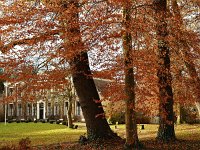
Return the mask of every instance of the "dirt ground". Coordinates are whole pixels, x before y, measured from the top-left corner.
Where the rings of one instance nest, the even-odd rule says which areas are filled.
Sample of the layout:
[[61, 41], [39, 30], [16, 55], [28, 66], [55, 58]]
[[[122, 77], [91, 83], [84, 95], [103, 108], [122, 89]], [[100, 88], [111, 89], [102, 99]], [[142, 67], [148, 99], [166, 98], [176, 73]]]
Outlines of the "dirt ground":
[[[56, 145], [50, 145], [46, 147], [42, 146], [40, 147], [35, 147], [32, 149], [37, 150], [45, 149], [50, 150], [123, 150], [124, 148], [124, 140], [112, 141], [114, 140], [110, 140], [108, 141], [93, 143], [91, 143], [84, 145], [79, 144], [78, 142], [68, 143], [64, 143]], [[166, 144], [161, 143], [154, 140], [144, 140], [146, 141], [141, 141], [143, 148], [139, 148], [142, 150], [200, 150], [200, 140], [189, 141], [183, 140], [178, 140], [175, 142], [173, 142]]]

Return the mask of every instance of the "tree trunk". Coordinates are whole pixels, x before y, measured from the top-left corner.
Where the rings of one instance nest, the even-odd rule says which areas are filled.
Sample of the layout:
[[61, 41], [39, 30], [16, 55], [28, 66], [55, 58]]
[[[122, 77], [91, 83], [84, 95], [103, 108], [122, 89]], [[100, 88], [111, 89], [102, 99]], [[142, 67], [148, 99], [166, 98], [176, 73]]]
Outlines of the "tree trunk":
[[158, 69], [157, 74], [158, 78], [159, 96], [160, 101], [159, 104], [159, 127], [157, 135], [157, 140], [159, 140], [163, 142], [168, 142], [176, 139], [175, 137], [174, 124], [173, 99], [173, 95], [171, 83], [172, 79], [170, 69], [170, 57], [168, 44], [166, 40], [167, 35], [168, 35], [166, 19], [167, 7], [167, 0], [155, 0], [153, 1], [155, 12], [155, 18], [157, 22], [157, 30], [158, 50]]
[[139, 148], [140, 144], [139, 143], [137, 131], [136, 117], [135, 104], [135, 85], [133, 68], [132, 51], [132, 37], [130, 31], [129, 33], [129, 29], [131, 22], [130, 9], [131, 9], [129, 4], [125, 3], [125, 5], [123, 9], [123, 26], [125, 30], [123, 36], [123, 44], [124, 60], [124, 64], [125, 70], [124, 68], [125, 76], [125, 92], [126, 96], [125, 105], [125, 111], [126, 131], [126, 138], [125, 149], [128, 149]]
[[68, 106], [67, 115], [68, 127], [71, 128], [73, 127], [72, 116], [72, 100], [73, 100], [71, 96], [70, 95], [68, 102]]
[[200, 119], [200, 102], [195, 102], [195, 105], [198, 111], [199, 117]]
[[[89, 140], [95, 140], [99, 138], [101, 139], [105, 138], [116, 137], [116, 134], [113, 133], [109, 126], [105, 117], [104, 111], [101, 103], [99, 102], [94, 102], [100, 100], [91, 72], [89, 65], [89, 63], [88, 56], [86, 51], [83, 51], [83, 45], [84, 45], [81, 40], [80, 28], [79, 23], [78, 4], [78, 0], [71, 0], [66, 6], [66, 8], [69, 8], [70, 13], [67, 22], [67, 27], [68, 35], [67, 39], [68, 43], [68, 49], [73, 49], [74, 54], [75, 56], [70, 62], [71, 67], [73, 71], [72, 72], [73, 83], [76, 90], [85, 120], [87, 129], [87, 135]], [[70, 44], [70, 41], [74, 41], [72, 42]]]
[[73, 78], [74, 87], [75, 87], [83, 113], [86, 123], [87, 131], [87, 135], [89, 140], [94, 140], [98, 138], [109, 138], [115, 135], [110, 128], [105, 117], [104, 111], [101, 103], [99, 102], [94, 102], [100, 100], [97, 90], [95, 86], [93, 78], [90, 69], [89, 64], [88, 57], [86, 52], [83, 52], [74, 59], [72, 63], [73, 64], [73, 68], [75, 69], [72, 76]]

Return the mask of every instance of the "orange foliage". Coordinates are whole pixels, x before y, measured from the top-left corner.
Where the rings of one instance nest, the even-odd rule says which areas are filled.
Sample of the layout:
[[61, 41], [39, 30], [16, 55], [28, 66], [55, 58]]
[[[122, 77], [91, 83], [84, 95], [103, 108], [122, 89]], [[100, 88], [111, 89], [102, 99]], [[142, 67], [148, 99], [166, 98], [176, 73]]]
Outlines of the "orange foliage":
[[[72, 70], [69, 66], [70, 60], [80, 51], [88, 51], [91, 67], [94, 71], [94, 77], [110, 79], [112, 81], [106, 88], [103, 93], [105, 99], [115, 102], [125, 99], [124, 92], [124, 71], [121, 37], [124, 29], [121, 28], [122, 18], [121, 7], [125, 1], [119, 0], [99, 1], [95, 0], [89, 1], [85, 0], [81, 3], [79, 8], [80, 22], [73, 22], [75, 21], [65, 22], [70, 15], [70, 11], [74, 9], [72, 4], [67, 10], [61, 6], [68, 4], [58, 0], [35, 2], [27, 1], [23, 0], [14, 2], [10, 5], [6, 5], [3, 0], [1, 0], [1, 9], [3, 13], [0, 19], [0, 49], [2, 53], [0, 57], [0, 68], [4, 68], [4, 73], [0, 78], [12, 84], [23, 83], [21, 89], [24, 93], [24, 99], [34, 100], [34, 92], [54, 88], [62, 89], [62, 84], [67, 84], [65, 77], [70, 76]], [[129, 27], [133, 40], [133, 54], [134, 68], [136, 80], [136, 87], [137, 109], [148, 112], [154, 107], [157, 111], [158, 97], [157, 78], [156, 74], [157, 66], [157, 47], [155, 31], [155, 21], [152, 16], [154, 16], [151, 5], [151, 1], [146, 1], [136, 0], [132, 5], [132, 21]], [[189, 3], [181, 1], [179, 8], [183, 19], [185, 16], [184, 24], [185, 26], [178, 30], [178, 19], [171, 13], [169, 8], [169, 26], [170, 34], [168, 37], [168, 41], [172, 50], [172, 69], [175, 98], [176, 102], [186, 103], [194, 100], [192, 88], [193, 84], [189, 79], [187, 71], [184, 66], [184, 58], [179, 56], [181, 49], [185, 49], [184, 43], [180, 43], [180, 48], [177, 52], [177, 40], [182, 41], [186, 41], [192, 47], [186, 50], [195, 63], [199, 68], [199, 58], [200, 54], [199, 43], [199, 30], [194, 31], [193, 27], [188, 27], [190, 22], [195, 28], [198, 20], [195, 18], [189, 20], [185, 17], [196, 12], [199, 7], [199, 2], [192, 0]], [[80, 25], [82, 38], [84, 45], [79, 45], [79, 48], [75, 47], [70, 43], [77, 42], [78, 37], [70, 35], [74, 28]], [[6, 100], [12, 99], [12, 97], [7, 97]], [[68, 31], [69, 27], [71, 31]]]

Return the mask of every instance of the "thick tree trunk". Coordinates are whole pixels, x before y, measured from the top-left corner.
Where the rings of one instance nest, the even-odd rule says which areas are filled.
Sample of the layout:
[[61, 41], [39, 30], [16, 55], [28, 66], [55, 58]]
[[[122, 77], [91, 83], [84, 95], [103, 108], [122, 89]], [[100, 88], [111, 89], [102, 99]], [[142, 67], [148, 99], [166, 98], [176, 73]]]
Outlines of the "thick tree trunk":
[[130, 12], [129, 4], [125, 3], [125, 5], [123, 9], [123, 26], [125, 30], [123, 36], [123, 44], [124, 60], [124, 64], [125, 70], [124, 68], [125, 76], [125, 92], [126, 96], [125, 105], [125, 111], [126, 131], [126, 138], [125, 149], [128, 149], [139, 148], [140, 144], [139, 143], [137, 131], [136, 117], [135, 104], [135, 85], [133, 68], [132, 51], [132, 39], [130, 31], [129, 33], [129, 28], [131, 23], [131, 19]]
[[104, 111], [101, 103], [99, 102], [95, 102], [100, 100], [91, 72], [89, 65], [89, 62], [87, 52], [82, 50], [83, 48], [83, 44], [81, 38], [79, 23], [78, 6], [78, 0], [71, 0], [66, 6], [66, 8], [69, 8], [70, 13], [68, 14], [67, 27], [68, 35], [67, 39], [68, 43], [68, 48], [74, 50], [74, 57], [71, 61], [70, 64], [72, 69], [72, 73], [73, 83], [76, 90], [85, 120], [87, 129], [87, 133], [88, 139], [92, 141], [93, 140], [114, 137], [118, 137], [112, 131], [109, 126], [105, 117]]
[[167, 0], [154, 0], [155, 18], [157, 22], [157, 30], [158, 50], [158, 69], [157, 74], [158, 78], [159, 96], [160, 100], [159, 107], [159, 116], [160, 118], [159, 123], [159, 127], [157, 135], [157, 139], [163, 142], [166, 142], [171, 141], [176, 139], [175, 137], [174, 124], [173, 99], [173, 95], [171, 83], [172, 79], [171, 77], [170, 66], [170, 56], [168, 44], [166, 40], [167, 35], [168, 35], [166, 19], [167, 7]]
[[94, 140], [100, 138], [109, 138], [115, 135], [110, 128], [105, 117], [104, 111], [101, 103], [99, 102], [94, 102], [100, 100], [92, 75], [90, 69], [89, 64], [88, 57], [86, 52], [83, 52], [74, 59], [72, 63], [73, 63], [73, 67], [74, 71], [72, 76], [73, 78], [74, 87], [75, 87], [83, 113], [85, 119], [87, 130], [87, 135], [89, 140]]

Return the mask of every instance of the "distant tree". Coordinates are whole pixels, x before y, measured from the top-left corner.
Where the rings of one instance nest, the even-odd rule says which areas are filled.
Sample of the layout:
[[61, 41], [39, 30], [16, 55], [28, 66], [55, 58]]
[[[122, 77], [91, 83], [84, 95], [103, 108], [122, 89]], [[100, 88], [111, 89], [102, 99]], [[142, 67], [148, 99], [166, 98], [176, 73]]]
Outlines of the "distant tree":
[[[199, 51], [198, 37], [197, 33], [192, 32], [190, 28], [190, 30], [186, 29], [186, 26], [184, 25], [183, 18], [181, 14], [180, 9], [178, 5], [177, 0], [172, 0], [172, 10], [175, 20], [176, 24], [175, 29], [176, 29], [178, 34], [174, 35], [174, 36], [176, 39], [176, 46], [177, 50], [176, 50], [179, 55], [183, 60], [183, 62], [191, 78], [192, 82], [192, 87], [193, 93], [195, 97], [195, 102], [194, 102], [197, 108], [199, 113], [199, 118], [200, 116], [200, 103], [198, 100], [200, 97], [200, 88], [199, 90], [200, 84], [200, 79], [193, 60], [192, 55], [191, 49], [195, 49], [195, 53]], [[189, 36], [187, 37], [192, 36], [192, 38], [193, 36], [192, 43], [190, 39], [188, 40], [183, 37], [180, 37], [180, 35], [183, 35], [186, 34]]]

